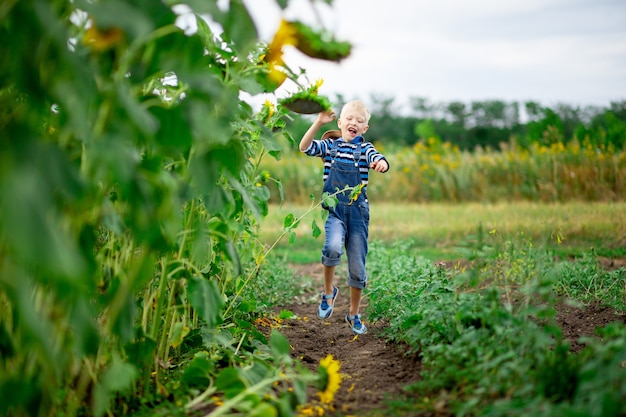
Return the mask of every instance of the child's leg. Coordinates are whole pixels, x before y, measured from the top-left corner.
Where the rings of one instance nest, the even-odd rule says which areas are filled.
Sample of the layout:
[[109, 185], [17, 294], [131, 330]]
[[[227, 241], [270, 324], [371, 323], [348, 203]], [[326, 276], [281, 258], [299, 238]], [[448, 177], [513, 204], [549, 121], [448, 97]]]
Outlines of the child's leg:
[[327, 319], [331, 317], [333, 312], [334, 305], [338, 294], [338, 289], [335, 287], [333, 285], [335, 266], [324, 266], [324, 290], [321, 296], [321, 301], [318, 307], [318, 317], [321, 319]]
[[368, 206], [361, 207], [354, 205], [352, 208], [349, 226], [349, 237], [346, 245], [348, 261], [348, 272], [349, 270], [348, 284], [350, 288], [350, 310], [349, 314], [352, 316], [358, 315], [362, 296], [363, 289], [366, 285], [367, 279], [365, 263], [368, 250], [368, 234], [369, 210]]
[[333, 293], [333, 284], [335, 271], [336, 267], [334, 266], [324, 266], [324, 294], [328, 295], [332, 295]]
[[359, 288], [354, 287], [350, 287], [350, 315], [353, 316], [359, 314], [359, 311], [362, 293], [363, 290]]
[[328, 295], [332, 295], [334, 291], [333, 284], [336, 266], [340, 263], [340, 260], [343, 253], [343, 249], [345, 234], [345, 227], [343, 221], [332, 211], [325, 223], [325, 242], [323, 247], [321, 260], [324, 268], [324, 294]]

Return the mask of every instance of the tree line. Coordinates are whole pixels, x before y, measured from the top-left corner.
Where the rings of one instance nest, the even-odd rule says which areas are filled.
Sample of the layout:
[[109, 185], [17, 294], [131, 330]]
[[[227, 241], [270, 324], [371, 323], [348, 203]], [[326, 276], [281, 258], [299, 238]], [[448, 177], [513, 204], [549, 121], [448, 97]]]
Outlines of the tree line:
[[[611, 146], [622, 150], [626, 144], [626, 100], [612, 102], [607, 106], [575, 106], [561, 102], [549, 108], [536, 101], [527, 102], [496, 100], [434, 102], [422, 97], [412, 97], [409, 101], [409, 111], [402, 111], [393, 97], [371, 95], [367, 101], [371, 111], [372, 117], [367, 135], [368, 139], [398, 146], [411, 146], [417, 142], [433, 137], [452, 144], [464, 150], [473, 150], [477, 147], [499, 149], [501, 144], [514, 141], [520, 146], [524, 147], [537, 142], [544, 145], [575, 140], [598, 146]], [[309, 126], [311, 120], [305, 116], [295, 116], [290, 123], [290, 131], [294, 137], [301, 137]], [[334, 101], [338, 110], [347, 100], [341, 95], [337, 95]]]

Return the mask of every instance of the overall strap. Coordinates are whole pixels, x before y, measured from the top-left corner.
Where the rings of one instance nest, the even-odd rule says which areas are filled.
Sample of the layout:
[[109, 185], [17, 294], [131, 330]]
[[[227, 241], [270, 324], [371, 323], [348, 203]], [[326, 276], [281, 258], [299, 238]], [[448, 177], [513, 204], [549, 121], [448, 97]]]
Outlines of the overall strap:
[[361, 156], [361, 142], [358, 142], [356, 145], [356, 150], [355, 148], [354, 154], [355, 166], [359, 167], [359, 164]]
[[337, 154], [337, 149], [335, 145], [335, 143], [336, 139], [331, 139], [330, 144], [330, 152], [331, 160], [334, 160]]

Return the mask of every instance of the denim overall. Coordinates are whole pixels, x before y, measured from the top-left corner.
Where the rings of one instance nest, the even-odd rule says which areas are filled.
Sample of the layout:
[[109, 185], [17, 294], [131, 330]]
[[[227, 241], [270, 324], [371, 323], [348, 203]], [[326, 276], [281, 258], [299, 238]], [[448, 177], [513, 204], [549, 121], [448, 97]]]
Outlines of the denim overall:
[[[329, 215], [325, 225], [325, 242], [322, 252], [322, 264], [326, 266], [335, 266], [339, 264], [345, 246], [347, 253], [349, 277], [348, 286], [362, 289], [366, 286], [367, 280], [365, 268], [365, 263], [368, 247], [369, 205], [364, 189], [355, 202], [350, 200], [350, 191], [337, 194], [338, 204], [334, 207], [327, 207]], [[323, 191], [333, 194], [339, 189], [343, 189], [346, 185], [353, 187], [361, 183], [359, 167], [359, 162], [361, 155], [361, 142], [357, 143], [354, 153], [355, 161], [350, 163], [344, 162], [337, 159], [337, 150], [333, 141], [330, 146], [331, 164], [329, 175], [324, 184]]]

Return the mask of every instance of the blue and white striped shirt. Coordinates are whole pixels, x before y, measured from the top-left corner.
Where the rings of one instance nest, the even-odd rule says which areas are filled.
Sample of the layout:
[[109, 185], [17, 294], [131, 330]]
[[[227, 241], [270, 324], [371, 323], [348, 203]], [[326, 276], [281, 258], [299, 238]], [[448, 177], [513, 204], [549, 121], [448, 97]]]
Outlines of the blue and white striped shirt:
[[369, 175], [370, 164], [373, 162], [386, 159], [383, 154], [379, 153], [371, 142], [367, 142], [362, 136], [358, 136], [350, 142], [346, 142], [342, 138], [334, 139], [313, 140], [309, 148], [303, 152], [307, 155], [320, 157], [324, 160], [323, 182], [328, 178], [331, 165], [331, 158], [330, 145], [334, 142], [334, 146], [337, 151], [336, 157], [340, 162], [355, 163], [354, 153], [356, 149], [356, 143], [361, 142], [361, 155], [359, 162], [360, 177], [364, 188], [367, 187]]

